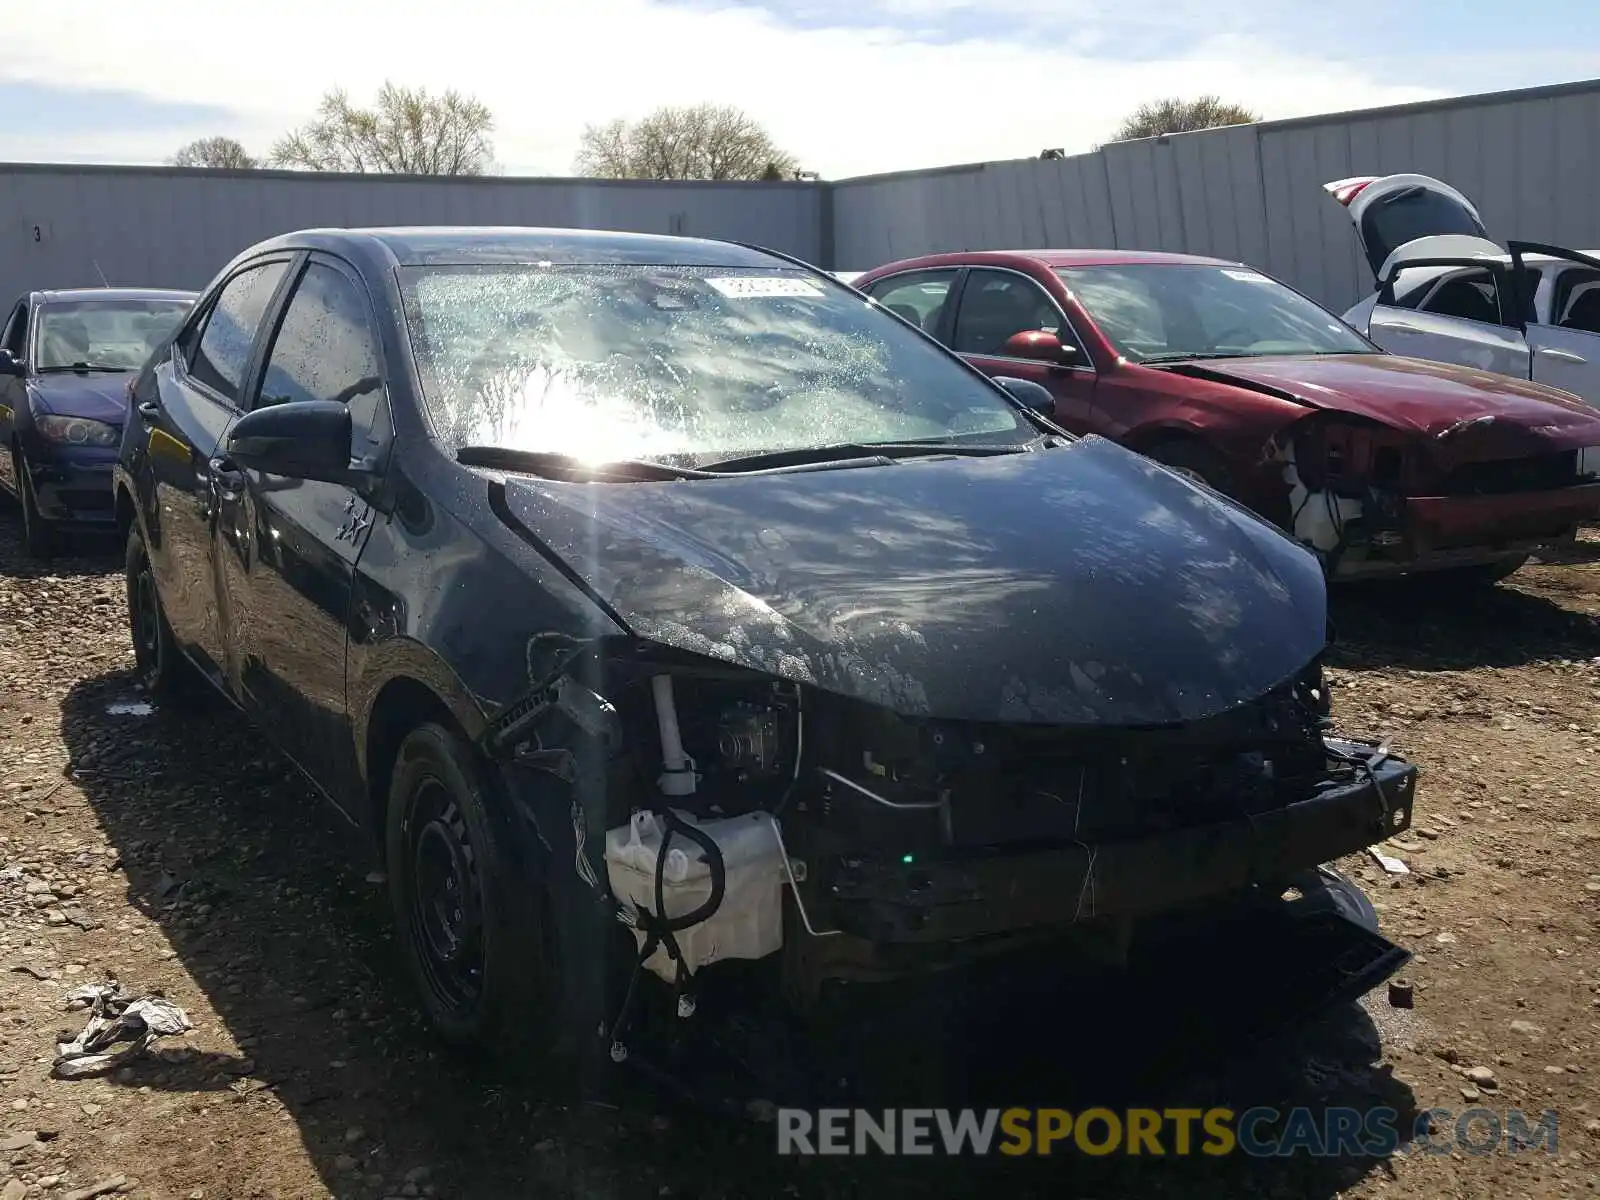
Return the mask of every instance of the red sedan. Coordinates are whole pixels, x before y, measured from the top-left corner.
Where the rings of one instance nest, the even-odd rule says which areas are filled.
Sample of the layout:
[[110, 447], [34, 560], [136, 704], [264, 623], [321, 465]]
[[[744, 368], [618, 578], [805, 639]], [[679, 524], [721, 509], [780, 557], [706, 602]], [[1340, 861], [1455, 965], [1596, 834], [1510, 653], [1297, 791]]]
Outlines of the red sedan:
[[1334, 315], [1280, 282], [1237, 262], [1154, 252], [1041, 250], [944, 254], [897, 262], [862, 274], [852, 284], [991, 375], [1027, 378], [1052, 391], [1057, 421], [1074, 432], [1109, 437], [1213, 486], [1273, 521], [1319, 552], [1331, 577], [1344, 578], [1451, 569], [1484, 581], [1504, 578], [1540, 547], [1572, 538], [1580, 524], [1600, 517], [1600, 412], [1569, 393], [1496, 374], [1386, 353]]

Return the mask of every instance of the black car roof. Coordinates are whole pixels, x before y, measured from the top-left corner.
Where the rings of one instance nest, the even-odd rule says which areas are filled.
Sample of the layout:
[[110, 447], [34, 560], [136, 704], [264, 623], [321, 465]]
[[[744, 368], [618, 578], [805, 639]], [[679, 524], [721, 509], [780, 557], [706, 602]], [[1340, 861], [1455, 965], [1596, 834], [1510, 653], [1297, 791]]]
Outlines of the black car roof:
[[253, 248], [253, 253], [287, 249], [325, 250], [378, 269], [387, 266], [559, 263], [782, 268], [793, 264], [757, 249], [710, 239], [621, 232], [522, 227], [463, 227], [425, 226], [409, 227], [304, 230], [286, 234]]
[[78, 302], [125, 299], [144, 300], [168, 300], [192, 303], [199, 294], [193, 291], [170, 289], [123, 287], [88, 288], [41, 290], [30, 293], [34, 303]]

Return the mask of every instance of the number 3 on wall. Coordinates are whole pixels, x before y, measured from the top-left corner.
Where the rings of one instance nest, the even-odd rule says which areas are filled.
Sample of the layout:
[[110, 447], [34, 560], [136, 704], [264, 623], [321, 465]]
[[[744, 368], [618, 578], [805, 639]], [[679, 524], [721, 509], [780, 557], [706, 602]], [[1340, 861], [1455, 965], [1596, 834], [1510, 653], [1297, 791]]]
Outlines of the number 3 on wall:
[[42, 241], [42, 236], [41, 227], [37, 224], [33, 226], [33, 240], [37, 243]]

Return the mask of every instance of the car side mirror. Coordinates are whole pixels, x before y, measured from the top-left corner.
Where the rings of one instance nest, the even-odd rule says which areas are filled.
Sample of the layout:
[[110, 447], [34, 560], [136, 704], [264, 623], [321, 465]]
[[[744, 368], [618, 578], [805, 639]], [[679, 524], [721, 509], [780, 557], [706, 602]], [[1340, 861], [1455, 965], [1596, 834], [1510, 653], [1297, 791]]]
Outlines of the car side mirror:
[[1039, 361], [1056, 365], [1070, 365], [1078, 360], [1077, 347], [1065, 345], [1055, 333], [1044, 330], [1029, 330], [1014, 334], [1004, 342], [1002, 354], [1006, 357]]
[[22, 361], [17, 358], [10, 349], [0, 349], [0, 377], [22, 377], [25, 373], [25, 367]]
[[1044, 386], [1033, 381], [1019, 378], [1003, 377], [994, 377], [993, 382], [1002, 388], [1027, 409], [1048, 417], [1053, 417], [1055, 409], [1054, 395]]
[[238, 467], [291, 478], [346, 484], [361, 471], [351, 464], [352, 421], [348, 406], [329, 400], [285, 402], [252, 411], [240, 418], [226, 437], [226, 454]]

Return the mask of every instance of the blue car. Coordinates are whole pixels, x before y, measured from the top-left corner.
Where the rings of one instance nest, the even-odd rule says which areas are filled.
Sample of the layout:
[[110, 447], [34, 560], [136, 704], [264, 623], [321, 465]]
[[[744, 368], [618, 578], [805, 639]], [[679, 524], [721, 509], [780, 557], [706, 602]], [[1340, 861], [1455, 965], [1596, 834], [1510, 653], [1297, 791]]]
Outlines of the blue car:
[[194, 292], [125, 288], [30, 292], [16, 303], [0, 337], [0, 485], [14, 493], [22, 509], [27, 551], [36, 557], [48, 557], [65, 533], [115, 528], [110, 479], [125, 419], [128, 381], [172, 334], [195, 300]]

